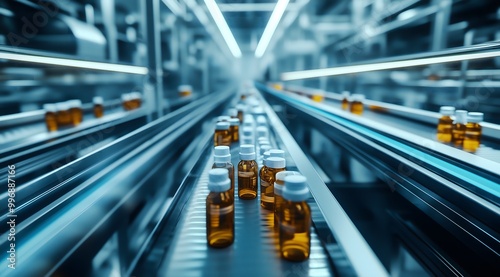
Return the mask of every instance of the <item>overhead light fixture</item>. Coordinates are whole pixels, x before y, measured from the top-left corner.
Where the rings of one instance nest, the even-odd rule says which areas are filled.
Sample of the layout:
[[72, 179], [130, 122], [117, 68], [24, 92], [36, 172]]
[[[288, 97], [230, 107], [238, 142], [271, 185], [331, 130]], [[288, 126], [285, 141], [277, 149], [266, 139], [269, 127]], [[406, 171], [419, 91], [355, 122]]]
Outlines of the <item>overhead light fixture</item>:
[[282, 17], [289, 3], [289, 0], [278, 0], [278, 1], [270, 18], [261, 38], [258, 44], [255, 53], [255, 57], [259, 58], [263, 56], [273, 36]]
[[172, 12], [173, 13], [177, 16], [182, 16], [183, 14], [183, 10], [180, 4], [177, 0], [163, 0], [163, 2]]
[[223, 15], [221, 11], [215, 1], [216, 0], [204, 0], [207, 7], [222, 35], [231, 52], [235, 58], [239, 58], [243, 55]]
[[335, 76], [358, 73], [392, 69], [403, 68], [436, 64], [456, 62], [468, 60], [472, 60], [497, 57], [500, 57], [500, 51], [489, 51], [491, 52], [476, 53], [452, 55], [436, 57], [425, 58], [406, 60], [357, 65], [320, 69], [300, 71], [281, 73], [281, 80], [286, 81]]
[[113, 72], [134, 74], [143, 75], [148, 75], [148, 69], [144, 67], [125, 65], [80, 60], [67, 59], [33, 55], [22, 54], [12, 53], [0, 52], [0, 59], [3, 59], [15, 61], [49, 65], [69, 67], [76, 68], [97, 70], [102, 71], [109, 71]]

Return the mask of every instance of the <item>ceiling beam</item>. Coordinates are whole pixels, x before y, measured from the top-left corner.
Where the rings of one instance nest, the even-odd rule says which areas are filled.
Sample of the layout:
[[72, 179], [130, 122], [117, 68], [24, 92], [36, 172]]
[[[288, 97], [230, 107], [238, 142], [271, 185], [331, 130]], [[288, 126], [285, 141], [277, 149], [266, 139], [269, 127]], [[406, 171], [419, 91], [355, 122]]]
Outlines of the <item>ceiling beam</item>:
[[[250, 3], [246, 4], [244, 3], [224, 4], [220, 3], [219, 7], [222, 12], [271, 12], [275, 9], [276, 3]], [[298, 6], [294, 4], [289, 4], [287, 8], [287, 11], [297, 10]]]

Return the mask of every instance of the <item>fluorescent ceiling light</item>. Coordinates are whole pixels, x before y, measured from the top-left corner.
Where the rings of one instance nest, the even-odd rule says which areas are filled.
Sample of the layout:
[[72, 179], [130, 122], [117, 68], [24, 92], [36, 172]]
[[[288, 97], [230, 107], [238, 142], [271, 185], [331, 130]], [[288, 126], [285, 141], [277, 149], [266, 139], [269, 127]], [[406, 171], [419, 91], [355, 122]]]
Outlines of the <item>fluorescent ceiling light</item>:
[[11, 53], [0, 52], [0, 59], [3, 59], [15, 61], [49, 65], [71, 67], [76, 68], [89, 69], [103, 71], [107, 71], [133, 74], [144, 75], [148, 74], [148, 69], [144, 67], [125, 65], [97, 62], [78, 60], [40, 56], [23, 54]]
[[210, 13], [213, 18], [223, 37], [230, 50], [234, 57], [238, 58], [242, 56], [242, 53], [229, 27], [223, 15], [215, 1], [216, 0], [204, 0]]
[[278, 0], [278, 1], [266, 27], [260, 40], [258, 44], [255, 53], [255, 57], [259, 58], [263, 56], [272, 38], [281, 19], [287, 7], [289, 0]]
[[366, 72], [402, 68], [427, 65], [446, 63], [488, 58], [499, 57], [500, 55], [500, 51], [489, 51], [491, 52], [454, 55], [408, 60], [367, 64], [329, 68], [291, 72], [282, 73], [280, 78], [284, 81], [299, 80], [304, 79], [324, 77]]

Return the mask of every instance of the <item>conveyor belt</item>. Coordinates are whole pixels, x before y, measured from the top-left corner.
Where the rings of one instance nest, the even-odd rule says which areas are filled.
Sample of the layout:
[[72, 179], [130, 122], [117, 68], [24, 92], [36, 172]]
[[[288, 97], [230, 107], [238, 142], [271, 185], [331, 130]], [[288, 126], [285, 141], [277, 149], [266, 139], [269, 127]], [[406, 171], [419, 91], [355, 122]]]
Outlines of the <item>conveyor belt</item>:
[[[235, 241], [230, 247], [223, 249], [213, 249], [208, 247], [206, 241], [206, 229], [205, 200], [209, 192], [207, 188], [208, 172], [214, 162], [210, 159], [198, 181], [177, 228], [169, 251], [161, 266], [158, 276], [288, 276], [333, 276], [326, 253], [319, 241], [314, 229], [311, 230], [311, 255], [309, 260], [299, 263], [294, 263], [281, 259], [278, 251], [276, 234], [273, 229], [273, 214], [260, 207], [260, 193], [257, 199], [251, 200], [240, 200], [237, 195], [237, 179], [235, 193]], [[238, 147], [232, 146], [232, 161], [235, 166], [238, 162]], [[288, 167], [289, 171], [297, 169]], [[312, 211], [320, 212], [317, 209]]]

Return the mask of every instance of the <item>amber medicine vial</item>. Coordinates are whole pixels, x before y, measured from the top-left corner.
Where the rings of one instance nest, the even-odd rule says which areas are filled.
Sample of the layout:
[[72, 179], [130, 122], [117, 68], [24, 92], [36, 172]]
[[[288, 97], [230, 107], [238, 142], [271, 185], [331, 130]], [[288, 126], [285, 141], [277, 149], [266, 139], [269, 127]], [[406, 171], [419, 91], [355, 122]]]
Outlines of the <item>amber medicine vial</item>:
[[264, 165], [260, 172], [260, 178], [261, 200], [261, 206], [267, 210], [274, 211], [274, 189], [273, 185], [275, 181], [276, 175], [278, 172], [285, 171], [285, 167], [286, 163], [284, 158], [274, 157], [270, 157], [264, 160]]
[[357, 115], [362, 115], [364, 110], [364, 105], [363, 103], [365, 99], [364, 95], [360, 94], [353, 94], [351, 98], [352, 100], [350, 107], [350, 112]]
[[474, 152], [480, 147], [482, 131], [482, 128], [480, 124], [483, 120], [484, 116], [483, 113], [477, 112], [469, 112], [468, 115], [468, 122], [466, 126], [465, 135], [463, 143], [463, 150], [470, 152]]
[[280, 221], [279, 217], [282, 210], [283, 204], [283, 200], [282, 193], [284, 186], [284, 180], [286, 176], [297, 175], [301, 175], [299, 172], [295, 171], [281, 171], [276, 174], [276, 176], [274, 184], [274, 228], [277, 232], [279, 230], [280, 222]]
[[45, 112], [45, 121], [47, 129], [50, 132], [57, 131], [58, 127], [57, 121], [57, 117], [56, 112], [57, 114], [57, 108], [55, 104], [45, 104], [44, 103], [43, 108]]
[[238, 194], [239, 198], [244, 199], [254, 199], [257, 197], [258, 189], [257, 182], [258, 184], [258, 166], [255, 160], [256, 157], [254, 145], [249, 144], [245, 144], [240, 146], [240, 161], [238, 165]]
[[345, 91], [343, 92], [342, 93], [341, 108], [344, 110], [348, 110], [349, 108], [349, 99], [350, 93], [346, 91]]
[[231, 182], [231, 194], [234, 195], [234, 189], [235, 185], [234, 178], [234, 167], [232, 163], [231, 164], [231, 159], [230, 148], [227, 146], [216, 146], [214, 149], [214, 163], [212, 167], [213, 168], [224, 168], [228, 170], [228, 175]]
[[452, 132], [452, 140], [454, 145], [458, 147], [462, 147], [465, 135], [467, 120], [467, 111], [463, 110], [457, 110], [455, 113], [455, 121], [453, 125]]
[[230, 182], [227, 169], [217, 168], [219, 169], [211, 169], [209, 172], [208, 188], [210, 192], [206, 199], [206, 230], [207, 242], [209, 246], [217, 248], [227, 247], [233, 243], [235, 234], [234, 229], [234, 196], [230, 192]]
[[69, 111], [71, 115], [71, 122], [73, 125], [74, 126], [78, 126], [83, 120], [83, 113], [82, 104], [81, 100], [71, 100], [67, 102], [70, 108]]
[[69, 106], [66, 102], [61, 102], [56, 104], [57, 112], [57, 122], [58, 126], [62, 126], [71, 124], [72, 122], [72, 118], [71, 114], [69, 110], [70, 109]]
[[231, 135], [229, 131], [230, 126], [230, 122], [217, 122], [216, 125], [214, 136], [214, 145], [217, 146], [230, 146], [231, 142]]
[[94, 115], [96, 118], [100, 118], [103, 117], [104, 113], [104, 102], [102, 97], [96, 96], [97, 97], [93, 97], [93, 111]]
[[306, 202], [309, 196], [309, 191], [307, 187], [305, 176], [286, 176], [282, 195], [284, 200], [280, 217], [280, 221], [279, 235], [281, 256], [285, 259], [292, 261], [303, 261], [309, 258], [311, 239], [310, 231], [311, 225], [311, 214], [309, 205]]
[[444, 143], [449, 143], [452, 141], [452, 137], [453, 121], [451, 117], [454, 113], [455, 112], [455, 108], [450, 106], [442, 106], [440, 109], [441, 118], [439, 119], [437, 129], [437, 140]]

